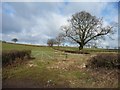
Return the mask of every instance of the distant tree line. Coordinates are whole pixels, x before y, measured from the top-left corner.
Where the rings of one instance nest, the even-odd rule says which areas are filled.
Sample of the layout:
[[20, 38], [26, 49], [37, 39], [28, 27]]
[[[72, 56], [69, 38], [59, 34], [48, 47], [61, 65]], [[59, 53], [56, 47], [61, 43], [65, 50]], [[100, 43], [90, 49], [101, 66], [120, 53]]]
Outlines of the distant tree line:
[[57, 45], [59, 48], [59, 46], [65, 39], [64, 40], [64, 35], [62, 33], [58, 33], [60, 34], [55, 38], [54, 39], [52, 38], [53, 39], [48, 39], [47, 41], [47, 45], [51, 47], [54, 45]]

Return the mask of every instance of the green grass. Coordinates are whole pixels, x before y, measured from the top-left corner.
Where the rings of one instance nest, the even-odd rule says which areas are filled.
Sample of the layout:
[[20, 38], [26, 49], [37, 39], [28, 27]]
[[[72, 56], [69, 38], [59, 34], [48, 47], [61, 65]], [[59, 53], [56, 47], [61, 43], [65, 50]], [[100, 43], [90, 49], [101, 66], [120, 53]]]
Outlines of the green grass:
[[[67, 60], [65, 57], [65, 53], [60, 51], [56, 51], [50, 47], [43, 46], [39, 47], [37, 47], [30, 45], [11, 44], [9, 43], [2, 43], [2, 49], [5, 50], [13, 50], [17, 49], [18, 50], [27, 49], [32, 50], [32, 56], [36, 58], [35, 59], [24, 62], [26, 63], [16, 65], [16, 67], [12, 67], [10, 66], [3, 68], [2, 79], [3, 77], [3, 87], [7, 87], [6, 84], [6, 83], [10, 86], [16, 86], [16, 84], [20, 86], [19, 87], [60, 87], [66, 87], [75, 88], [80, 87], [78, 88], [87, 87], [87, 88], [94, 87], [106, 87], [107, 84], [107, 87], [117, 87], [117, 79], [113, 79], [113, 80], [115, 83], [112, 85], [109, 80], [106, 79], [106, 81], [104, 80], [99, 80], [99, 74], [100, 76], [104, 76], [107, 74], [102, 74], [98, 72], [99, 73], [96, 77], [92, 74], [97, 72], [91, 72], [88, 70], [84, 68], [81, 68], [82, 65], [87, 62], [87, 61], [91, 56], [92, 55], [96, 55], [96, 53], [92, 53], [87, 55], [81, 54], [69, 54], [68, 52], [68, 56]], [[74, 48], [69, 47], [67, 48], [63, 47], [59, 47], [61, 48], [73, 50], [77, 50], [77, 48], [72, 47]], [[107, 83], [102, 84], [104, 81]], [[29, 66], [32, 64], [34, 66]], [[23, 83], [22, 85], [20, 84]]]
[[43, 48], [43, 46], [39, 47], [37, 47], [33, 45], [34, 46], [30, 45], [28, 45], [22, 44], [24, 45], [20, 44], [16, 44], [6, 43], [2, 43], [2, 49], [5, 50], [14, 50], [15, 48], [15, 50], [28, 49], [32, 50], [45, 51], [50, 51], [54, 49], [44, 46]]

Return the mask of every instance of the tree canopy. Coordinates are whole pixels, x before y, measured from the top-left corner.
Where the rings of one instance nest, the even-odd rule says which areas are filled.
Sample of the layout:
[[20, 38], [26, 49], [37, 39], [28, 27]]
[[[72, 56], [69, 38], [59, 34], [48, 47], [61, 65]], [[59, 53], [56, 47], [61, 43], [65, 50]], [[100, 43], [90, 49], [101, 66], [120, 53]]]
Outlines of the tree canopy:
[[52, 47], [55, 43], [56, 45], [56, 40], [54, 39], [48, 39], [47, 42], [48, 46]]
[[96, 40], [100, 38], [104, 38], [105, 35], [112, 34], [114, 33], [113, 28], [113, 26], [109, 25], [105, 26], [103, 23], [103, 19], [101, 18], [96, 18], [98, 17], [91, 15], [89, 12], [83, 11], [76, 13], [72, 15], [72, 16], [68, 21], [68, 25], [65, 25], [60, 28], [63, 30], [63, 31], [66, 37], [70, 38], [73, 41], [78, 44], [79, 44], [79, 50], [83, 49], [83, 46], [87, 44], [89, 42], [93, 40]]
[[17, 38], [12, 38], [14, 39], [10, 40], [16, 43], [18, 40]]

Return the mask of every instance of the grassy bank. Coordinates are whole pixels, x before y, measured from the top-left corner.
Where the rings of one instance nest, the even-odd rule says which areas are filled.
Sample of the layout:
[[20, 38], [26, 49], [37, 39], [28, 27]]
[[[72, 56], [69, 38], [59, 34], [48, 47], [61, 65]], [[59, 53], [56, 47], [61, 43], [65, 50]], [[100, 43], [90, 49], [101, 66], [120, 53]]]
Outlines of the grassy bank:
[[[87, 68], [85, 68], [85, 65], [90, 58], [96, 55], [96, 53], [84, 54], [75, 54], [67, 53], [67, 59], [66, 57], [66, 53], [64, 52], [59, 51], [52, 49], [54, 48], [44, 46], [40, 47], [25, 45], [21, 45], [4, 43], [1, 45], [3, 45], [2, 49], [5, 50], [12, 50], [16, 49], [17, 50], [24, 49], [28, 49], [32, 51], [31, 53], [34, 58], [35, 56], [35, 59], [19, 64], [13, 67], [10, 66], [3, 68], [3, 87], [8, 87], [25, 88], [30, 87], [35, 88], [46, 87], [61, 88], [59, 87], [76, 88], [101, 88], [99, 87], [104, 88], [108, 87], [109, 88], [113, 88], [118, 87], [118, 80], [116, 72], [116, 70], [107, 70], [107, 71], [103, 69], [98, 70], [94, 70]], [[74, 48], [70, 48], [69, 46], [69, 50], [70, 49], [76, 50]], [[62, 48], [66, 49], [67, 48], [61, 47]]]

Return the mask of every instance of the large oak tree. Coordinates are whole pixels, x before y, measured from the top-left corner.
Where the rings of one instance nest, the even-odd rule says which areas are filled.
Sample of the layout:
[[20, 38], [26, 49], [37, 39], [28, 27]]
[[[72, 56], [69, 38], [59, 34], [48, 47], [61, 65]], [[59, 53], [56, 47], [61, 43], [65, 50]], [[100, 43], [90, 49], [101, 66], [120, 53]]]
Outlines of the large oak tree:
[[85, 11], [81, 11], [81, 12], [76, 13], [72, 15], [72, 16], [68, 21], [68, 25], [65, 25], [61, 27], [61, 28], [65, 34], [65, 36], [69, 38], [78, 44], [79, 44], [79, 50], [83, 49], [83, 46], [87, 44], [89, 42], [93, 40], [97, 40], [99, 38], [104, 38], [104, 36], [109, 34], [112, 33], [113, 35], [114, 31], [113, 33], [113, 27], [110, 25], [106, 25], [106, 27], [103, 23], [103, 19], [102, 18], [98, 18]]

